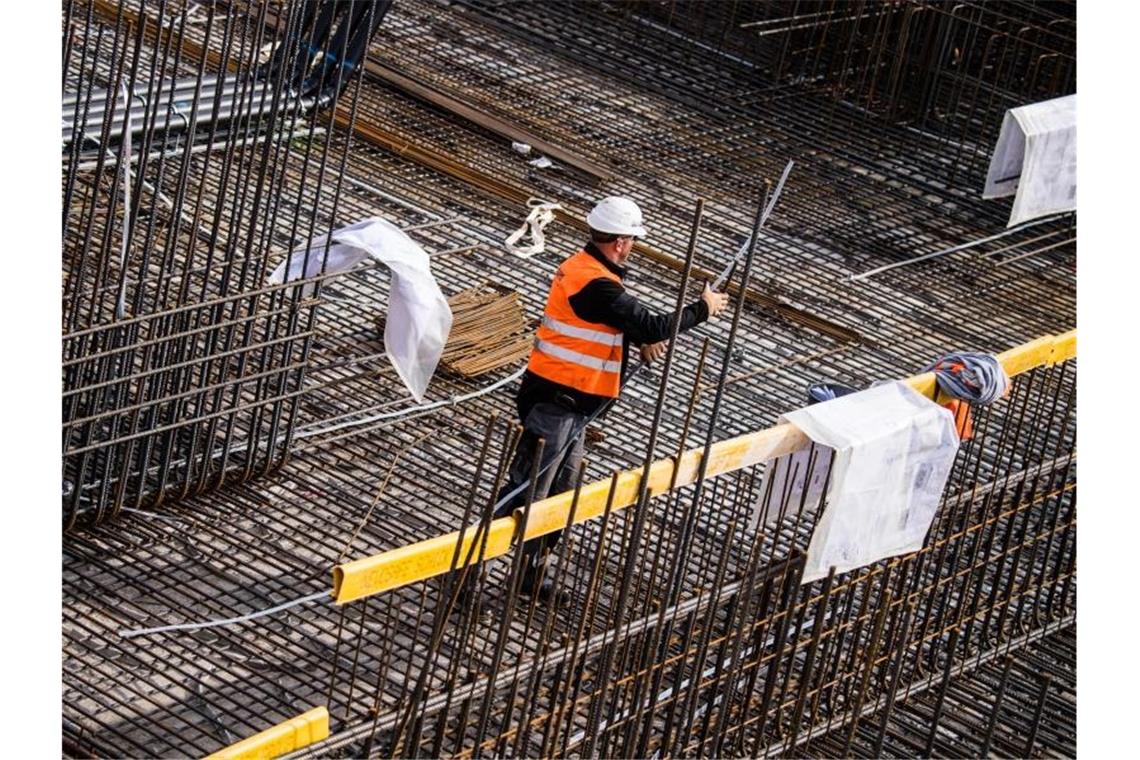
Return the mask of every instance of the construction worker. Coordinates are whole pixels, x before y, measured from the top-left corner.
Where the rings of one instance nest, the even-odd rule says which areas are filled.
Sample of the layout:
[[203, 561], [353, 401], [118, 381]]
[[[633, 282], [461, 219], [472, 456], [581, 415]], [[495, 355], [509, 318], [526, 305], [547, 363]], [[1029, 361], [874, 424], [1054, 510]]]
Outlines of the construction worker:
[[[646, 236], [641, 211], [633, 199], [609, 196], [598, 203], [586, 217], [591, 236], [584, 248], [564, 260], [554, 275], [543, 316], [517, 398], [518, 414], [524, 428], [494, 515], [501, 518], [524, 505], [538, 439], [545, 440], [533, 500], [572, 489], [582, 457], [585, 422], [617, 399], [631, 344], [640, 346], [641, 358], [648, 362], [664, 356], [674, 315], [653, 313], [622, 286], [635, 238]], [[565, 596], [543, 570], [551, 549], [560, 538], [560, 531], [524, 543], [524, 573], [519, 591], [528, 596], [536, 594], [544, 602], [565, 603]], [[727, 295], [714, 292], [706, 285], [700, 298], [682, 309], [679, 331], [685, 331], [720, 313], [727, 306]]]

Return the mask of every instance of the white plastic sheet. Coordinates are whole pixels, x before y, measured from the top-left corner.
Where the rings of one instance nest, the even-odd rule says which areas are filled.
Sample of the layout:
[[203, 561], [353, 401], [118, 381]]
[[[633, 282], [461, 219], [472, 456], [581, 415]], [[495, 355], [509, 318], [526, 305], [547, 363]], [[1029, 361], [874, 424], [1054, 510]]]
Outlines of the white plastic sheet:
[[1005, 115], [999, 137], [990, 162], [983, 198], [990, 199], [1016, 194], [1008, 225], [1012, 227], [1035, 218], [1076, 209], [1076, 94], [1008, 110]]
[[[326, 273], [344, 272], [351, 269], [361, 262], [371, 260], [384, 264], [390, 269], [392, 276], [385, 332], [385, 350], [398, 375], [418, 403], [422, 402], [429, 382], [438, 364], [451, 327], [452, 315], [447, 301], [431, 273], [429, 257], [423, 249], [396, 226], [381, 218], [370, 218], [315, 238], [280, 264], [270, 277], [270, 282], [278, 283], [311, 277], [321, 273], [325, 246], [331, 234], [332, 244], [328, 250]], [[305, 285], [305, 292], [312, 292], [312, 285]]]
[[[806, 517], [815, 513], [824, 496], [824, 489], [827, 484], [834, 451], [827, 447], [814, 445], [769, 461], [765, 469], [765, 480], [760, 489], [761, 498], [757, 502], [750, 523], [752, 530], [759, 530], [761, 525], [770, 528], [790, 513], [802, 512]], [[764, 494], [771, 494], [767, 499]]]
[[825, 507], [810, 539], [803, 581], [807, 582], [826, 576], [831, 565], [840, 573], [869, 564], [884, 558], [920, 550], [939, 504], [959, 444], [951, 413], [900, 382], [891, 382], [786, 414], [783, 418], [804, 432], [814, 443], [833, 449]]

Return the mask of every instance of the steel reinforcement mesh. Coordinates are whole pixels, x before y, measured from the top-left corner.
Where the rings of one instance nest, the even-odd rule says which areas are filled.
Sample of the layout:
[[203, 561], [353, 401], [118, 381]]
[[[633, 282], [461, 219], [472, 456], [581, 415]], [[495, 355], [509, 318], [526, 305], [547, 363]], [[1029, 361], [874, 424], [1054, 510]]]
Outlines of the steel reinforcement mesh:
[[[356, 18], [333, 3], [295, 5], [279, 29], [265, 24], [264, 12], [230, 13], [193, 3], [78, 1], [64, 3], [63, 32], [63, 519], [66, 528], [202, 492], [274, 470], [286, 457], [314, 327], [314, 301], [295, 289], [265, 287], [274, 263], [335, 220], [341, 187], [325, 144], [313, 141], [326, 128], [305, 123], [334, 111], [353, 69], [304, 66], [314, 48], [344, 54], [350, 38], [338, 36]], [[387, 3], [358, 4], [369, 22], [382, 15]]]
[[[328, 698], [335, 736], [315, 754], [346, 746], [354, 755], [669, 756], [750, 756], [807, 752], [812, 739], [839, 726], [856, 726], [900, 697], [1073, 624], [1075, 547], [1074, 367], [1067, 363], [1018, 377], [1009, 399], [975, 414], [975, 435], [959, 452], [942, 505], [922, 551], [810, 583], [801, 583], [802, 560], [818, 514], [805, 506], [805, 489], [776, 489], [758, 466], [690, 486], [576, 527], [556, 551], [555, 575], [572, 600], [556, 612], [514, 593], [523, 572], [519, 544], [502, 560], [346, 605], [340, 610]], [[474, 504], [491, 503], [496, 469], [489, 466]], [[471, 527], [477, 545], [488, 530], [489, 513]], [[809, 482], [819, 454], [814, 450], [798, 474]], [[495, 430], [480, 450], [490, 451]]]
[[[935, 751], [972, 753], [947, 738], [945, 726], [971, 724], [957, 683], [1000, 684], [1002, 657], [1052, 642], [1074, 612], [1075, 460], [1071, 460], [1073, 362], [1018, 379], [1013, 397], [978, 415], [981, 438], [964, 448], [936, 530], [923, 553], [832, 579], [832, 590], [794, 584], [796, 563], [812, 522], [791, 509], [759, 541], [747, 518], [763, 493], [760, 467], [648, 502], [640, 544], [629, 546], [634, 509], [568, 531], [559, 577], [573, 604], [552, 614], [520, 602], [506, 615], [513, 557], [489, 562], [466, 606], [442, 616], [446, 587], [426, 582], [339, 609], [321, 600], [246, 623], [125, 638], [128, 630], [235, 617], [328, 590], [331, 566], [475, 523], [506, 449], [513, 404], [510, 366], [474, 381], [440, 371], [418, 409], [388, 366], [377, 321], [387, 304], [388, 276], [377, 268], [323, 280], [315, 298], [265, 286], [265, 273], [314, 232], [376, 214], [395, 221], [424, 246], [446, 295], [489, 281], [517, 290], [531, 318], [538, 317], [551, 271], [582, 235], [568, 220], [550, 225], [547, 251], [524, 261], [502, 252], [499, 242], [522, 222], [528, 196], [557, 200], [579, 216], [602, 194], [629, 193], [646, 209], [652, 249], [635, 254], [633, 291], [656, 310], [672, 310], [696, 200], [706, 199], [695, 265], [716, 273], [747, 235], [764, 179], [775, 180], [787, 159], [797, 164], [759, 246], [735, 337], [724, 318], [678, 338], [670, 386], [659, 396], [660, 368], [634, 382], [589, 440], [587, 482], [645, 460], [648, 422], [662, 398], [657, 455], [761, 429], [803, 403], [806, 384], [823, 378], [858, 386], [915, 373], [947, 349], [1000, 350], [1074, 325], [1075, 216], [1054, 219], [1001, 236], [1009, 203], [979, 201], [978, 168], [1006, 102], [972, 80], [956, 78], [955, 123], [977, 150], [838, 91], [735, 61], [686, 28], [658, 17], [667, 4], [457, 4], [398, 1], [381, 26], [362, 75], [325, 111], [182, 146], [137, 172], [182, 207], [173, 210], [134, 176], [131, 199], [181, 243], [170, 251], [133, 233], [127, 294], [149, 294], [116, 321], [119, 242], [97, 209], [120, 194], [114, 163], [96, 152], [63, 161], [77, 188], [65, 228], [65, 271], [104, 272], [83, 293], [65, 336], [66, 403], [83, 393], [64, 436], [87, 474], [65, 489], [65, 517], [83, 517], [64, 540], [64, 730], [69, 754], [203, 755], [321, 703], [331, 708], [334, 736], [320, 754], [620, 754], [624, 752], [820, 754], [872, 754], [883, 720], [882, 750], [914, 755], [926, 737], [892, 745], [905, 709], [936, 699], [950, 672]], [[172, 77], [217, 76], [215, 56], [271, 39], [290, 17], [274, 4], [76, 3], [65, 7], [65, 91], [116, 87], [115, 71], [157, 60]], [[412, 94], [373, 63], [551, 140], [578, 161], [540, 170], [493, 129]], [[992, 747], [1011, 746], [1007, 726], [1039, 727], [1032, 753], [1066, 752], [1073, 723], [1059, 706], [1072, 690], [1056, 679], [1039, 720], [1000, 710]], [[963, 249], [856, 280], [853, 275], [966, 243]], [[125, 14], [129, 10], [173, 31], [153, 37]], [[491, 413], [497, 415], [481, 479], [475, 473]], [[1006, 65], [1001, 85], [1015, 94], [1026, 72]], [[1006, 693], [1038, 689], [1013, 666]], [[617, 593], [627, 561], [634, 579], [619, 615]], [[763, 19], [790, 19], [802, 12], [772, 3]], [[827, 56], [835, 34], [813, 42]], [[100, 459], [103, 441], [120, 451]]]

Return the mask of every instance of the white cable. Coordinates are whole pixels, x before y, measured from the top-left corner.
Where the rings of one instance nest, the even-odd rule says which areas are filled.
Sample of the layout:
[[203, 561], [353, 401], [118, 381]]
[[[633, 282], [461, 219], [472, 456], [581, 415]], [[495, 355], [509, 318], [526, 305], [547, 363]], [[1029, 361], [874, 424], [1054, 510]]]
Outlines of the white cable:
[[[789, 160], [784, 169], [774, 191], [761, 215], [761, 219], [757, 227], [758, 231], [764, 227], [780, 196], [785, 183], [794, 165], [794, 160]], [[736, 256], [729, 263], [710, 287], [715, 291], [720, 291], [726, 283], [729, 275], [737, 264], [744, 259], [752, 243], [751, 233], [739, 250]]]
[[298, 432], [293, 435], [294, 440], [302, 439], [316, 435], [333, 432], [348, 427], [369, 424], [374, 422], [432, 410], [461, 403], [468, 400], [490, 393], [521, 377], [526, 370], [525, 366], [512, 374], [481, 389], [462, 395], [426, 404], [416, 405], [392, 412], [383, 413], [356, 420], [350, 420], [326, 427]]
[[120, 631], [120, 635], [124, 638], [129, 638], [156, 633], [172, 631], [189, 630], [194, 630], [227, 625], [253, 620], [326, 597], [331, 597], [331, 592], [323, 591], [308, 596], [286, 602], [279, 605], [242, 616], [227, 619], [206, 621], [197, 623], [177, 624], [145, 629], [140, 629]]
[[116, 305], [116, 319], [123, 319], [125, 315], [125, 304], [127, 283], [126, 268], [131, 221], [130, 216], [130, 184], [131, 172], [130, 167], [132, 151], [132, 134], [131, 100], [128, 85], [124, 81], [121, 85], [121, 91], [124, 103], [123, 149], [126, 159], [123, 163], [122, 170], [121, 187], [123, 199], [123, 213], [122, 236], [120, 256], [120, 276], [121, 280]]
[[992, 235], [955, 246], [886, 265], [864, 272], [850, 276], [850, 281], [858, 281], [883, 272], [899, 267], [927, 260], [963, 250], [988, 242], [999, 239], [1013, 233], [1062, 218], [1070, 212], [1064, 212], [1059, 214], [1028, 222]]
[[[476, 391], [429, 404], [419, 405], [388, 413], [376, 415], [365, 419], [349, 421], [325, 428], [301, 432], [293, 436], [295, 440], [371, 422], [430, 410], [457, 404], [489, 393], [521, 377], [526, 369], [525, 365], [514, 373], [490, 385]], [[263, 610], [237, 617], [196, 623], [178, 624], [145, 629], [121, 631], [120, 635], [124, 638], [129, 638], [156, 633], [186, 630], [193, 630], [234, 624], [252, 620], [329, 596], [330, 592], [322, 591], [309, 596], [297, 599]]]
[[[443, 406], [452, 405], [490, 393], [508, 383], [521, 377], [526, 368], [525, 366], [513, 374], [479, 390], [460, 396], [450, 398], [439, 402], [409, 407], [393, 412], [355, 420], [350, 420], [327, 427], [312, 429], [299, 428], [293, 435], [294, 440], [307, 438], [357, 425], [365, 425], [375, 421], [403, 416], [421, 415]], [[229, 455], [234, 455], [246, 451], [249, 446], [247, 441], [230, 448]], [[274, 446], [283, 443], [289, 435], [281, 432], [274, 441]], [[100, 486], [101, 480], [81, 487], [85, 492]], [[222, 455], [218, 452], [211, 459], [219, 459]], [[176, 460], [175, 464], [182, 464], [185, 460]], [[120, 511], [135, 511], [124, 508]]]
[[[476, 391], [429, 404], [419, 405], [388, 413], [373, 416], [365, 419], [349, 421], [325, 428], [301, 432], [294, 436], [295, 440], [352, 426], [366, 424], [376, 421], [430, 410], [463, 402], [491, 392], [521, 377], [526, 370], [525, 366], [514, 373], [490, 385]], [[329, 591], [322, 591], [309, 596], [293, 600], [270, 608], [234, 618], [193, 623], [169, 625], [152, 628], [121, 631], [120, 635], [124, 638], [129, 638], [156, 633], [186, 630], [193, 630], [234, 624], [252, 620], [330, 596]]]
[[[476, 391], [447, 399], [361, 419], [357, 419], [317, 430], [298, 433], [293, 436], [294, 440], [306, 438], [323, 433], [330, 433], [345, 427], [368, 424], [378, 420], [407, 415], [448, 406], [470, 400], [499, 389], [505, 385], [519, 379], [527, 368], [522, 366], [518, 371]], [[300, 605], [308, 603], [329, 595], [328, 591], [318, 591], [318, 593], [296, 599], [261, 611], [222, 620], [209, 620], [198, 623], [182, 623], [154, 628], [144, 628], [119, 632], [123, 638], [133, 638], [150, 634], [162, 634], [167, 631], [194, 630], [224, 626], [258, 619]]]

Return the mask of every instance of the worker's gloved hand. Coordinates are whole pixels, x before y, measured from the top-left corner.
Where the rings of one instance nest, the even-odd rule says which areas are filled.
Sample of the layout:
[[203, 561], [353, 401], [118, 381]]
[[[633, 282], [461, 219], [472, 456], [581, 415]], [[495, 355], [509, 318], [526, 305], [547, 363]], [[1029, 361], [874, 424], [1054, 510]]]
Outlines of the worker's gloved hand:
[[657, 343], [642, 345], [640, 350], [642, 361], [649, 363], [657, 359], [662, 357], [666, 354], [667, 346], [667, 341], [661, 341]]
[[712, 290], [710, 286], [706, 283], [703, 291], [701, 297], [707, 306], [710, 318], [715, 317], [728, 306], [728, 295], [725, 293], [718, 293]]

